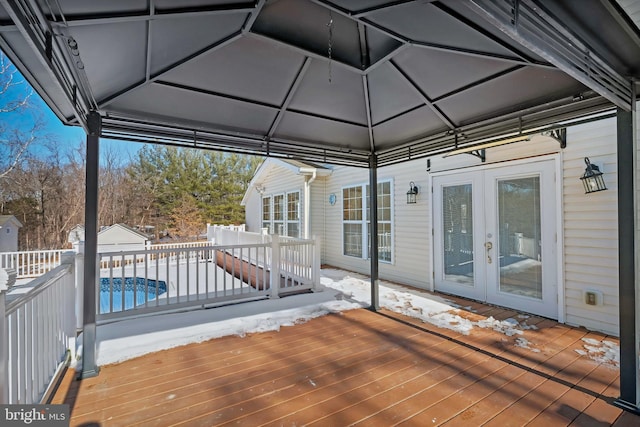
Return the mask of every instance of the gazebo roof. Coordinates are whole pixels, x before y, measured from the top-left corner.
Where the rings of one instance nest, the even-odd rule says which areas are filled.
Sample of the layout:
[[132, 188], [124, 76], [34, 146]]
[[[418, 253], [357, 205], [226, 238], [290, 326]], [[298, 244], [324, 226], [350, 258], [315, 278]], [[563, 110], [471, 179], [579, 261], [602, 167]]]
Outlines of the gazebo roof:
[[552, 128], [555, 124], [618, 106], [629, 110], [633, 95], [631, 79], [640, 73], [640, 38], [638, 30], [617, 2], [608, 0], [431, 1], [337, 0], [276, 0], [272, 1], [186, 0], [113, 0], [105, 3], [80, 0], [4, 0], [0, 2], [0, 46], [65, 124], [86, 126], [88, 112], [96, 109], [102, 116], [104, 137], [252, 153], [320, 162], [367, 166], [370, 154], [375, 152], [380, 165], [441, 153], [485, 138]]

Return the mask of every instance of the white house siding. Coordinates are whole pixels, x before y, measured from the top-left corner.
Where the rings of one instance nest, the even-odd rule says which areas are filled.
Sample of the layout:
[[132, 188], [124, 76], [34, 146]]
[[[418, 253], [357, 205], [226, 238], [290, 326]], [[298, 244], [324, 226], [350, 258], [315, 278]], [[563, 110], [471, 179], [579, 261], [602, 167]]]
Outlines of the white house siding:
[[262, 195], [254, 189], [248, 190], [252, 192], [246, 203], [247, 231], [258, 232], [262, 227], [262, 196], [269, 196], [299, 191], [300, 195], [300, 226], [301, 234], [304, 229], [304, 218], [303, 214], [304, 198], [304, 187], [305, 177], [298, 174], [289, 168], [272, 163], [263, 173], [260, 178], [260, 182], [256, 182], [256, 185], [260, 185], [264, 190]]
[[[616, 119], [607, 119], [567, 129], [568, 146], [564, 151], [563, 173], [564, 261], [566, 323], [618, 335], [618, 248], [617, 203]], [[604, 177], [608, 190], [596, 193], [585, 194], [578, 177], [584, 173], [585, 168], [584, 157], [587, 157], [604, 172]], [[603, 297], [602, 305], [595, 306], [585, 305], [584, 298], [584, 290], [594, 290], [602, 293]]]
[[[393, 197], [392, 220], [393, 248], [392, 263], [381, 262], [379, 269], [380, 278], [395, 281], [422, 288], [431, 287], [430, 246], [429, 210], [430, 198], [428, 191], [428, 178], [426, 170], [426, 160], [422, 159], [378, 169], [378, 181], [391, 180]], [[351, 186], [369, 183], [369, 172], [365, 169], [342, 167], [336, 167], [331, 177], [327, 179], [325, 199], [323, 202], [327, 204], [324, 217], [327, 230], [323, 239], [324, 257], [321, 262], [354, 271], [368, 273], [370, 266], [369, 260], [350, 256], [343, 255], [342, 226], [342, 188]], [[412, 180], [419, 189], [417, 204], [406, 204], [406, 193]], [[328, 205], [328, 198], [331, 193], [336, 194], [337, 200], [334, 206]]]

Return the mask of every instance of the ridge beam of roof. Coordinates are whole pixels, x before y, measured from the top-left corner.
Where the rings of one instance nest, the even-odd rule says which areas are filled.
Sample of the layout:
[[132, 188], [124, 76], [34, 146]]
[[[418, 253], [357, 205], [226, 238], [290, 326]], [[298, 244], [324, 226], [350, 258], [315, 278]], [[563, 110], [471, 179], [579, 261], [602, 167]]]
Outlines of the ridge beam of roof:
[[92, 25], [137, 22], [149, 20], [170, 19], [190, 17], [200, 17], [208, 15], [234, 14], [237, 13], [250, 13], [254, 11], [256, 6], [255, 2], [245, 2], [223, 5], [186, 7], [160, 10], [155, 8], [152, 1], [151, 6], [147, 11], [138, 11], [115, 14], [88, 14], [63, 16], [62, 21], [53, 21], [50, 17], [49, 19], [54, 24], [68, 27]]
[[[358, 16], [348, 10], [338, 6], [325, 0], [308, 0], [313, 3], [337, 13], [354, 21], [370, 27], [391, 38], [401, 43], [413, 46], [466, 55], [483, 58], [506, 61], [514, 63], [532, 66], [549, 68], [550, 65], [533, 61], [523, 57], [522, 53], [518, 52], [503, 42], [482, 32], [479, 33], [497, 43], [514, 54], [514, 56], [500, 55], [482, 51], [426, 42], [422, 42], [408, 38], [390, 29], [366, 19]], [[469, 24], [461, 20], [456, 16], [451, 16], [463, 24], [469, 26]], [[450, 14], [449, 9], [438, 8], [444, 12]], [[474, 31], [480, 31], [475, 27], [471, 27]], [[393, 7], [401, 3], [395, 4], [394, 2]], [[409, 2], [400, 2], [403, 4]], [[385, 9], [385, 6], [380, 9]]]
[[[242, 31], [238, 31], [204, 48], [199, 51], [168, 66], [153, 75], [147, 74], [143, 80], [105, 97], [101, 100], [97, 102], [99, 108], [105, 107], [131, 91], [140, 88], [156, 81], [160, 79], [168, 73], [172, 71], [176, 68], [192, 60], [221, 48], [237, 40], [242, 37]], [[151, 48], [147, 45], [147, 49]]]
[[270, 138], [273, 136], [285, 113], [298, 88], [302, 81], [308, 69], [311, 62], [311, 57], [306, 57], [304, 62], [300, 68], [290, 87], [284, 100], [278, 112], [267, 133], [267, 137]]
[[370, 102], [369, 89], [368, 78], [365, 74], [362, 77], [365, 107], [366, 111], [367, 125], [371, 152], [374, 153], [375, 151], [375, 141], [373, 132], [372, 121], [371, 107]]
[[242, 28], [242, 32], [245, 33], [250, 32], [258, 16], [262, 10], [267, 0], [258, 0], [254, 8], [248, 16]]
[[575, 36], [533, 0], [520, 0], [514, 9], [511, 1], [503, 0], [497, 3], [493, 0], [476, 0], [462, 3], [514, 40], [547, 60], [567, 74], [603, 96], [620, 108], [630, 112], [632, 105], [632, 83], [614, 70], [582, 41]]
[[422, 100], [450, 129], [455, 130], [456, 126], [433, 102], [417, 85], [392, 59], [389, 63], [399, 74]]

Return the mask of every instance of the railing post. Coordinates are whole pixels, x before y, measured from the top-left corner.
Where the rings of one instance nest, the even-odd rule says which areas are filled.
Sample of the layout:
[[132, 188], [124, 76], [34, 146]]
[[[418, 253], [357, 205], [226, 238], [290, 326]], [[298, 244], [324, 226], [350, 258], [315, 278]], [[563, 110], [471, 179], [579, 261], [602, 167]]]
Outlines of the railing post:
[[8, 387], [9, 380], [8, 375], [8, 337], [6, 317], [6, 304], [5, 295], [8, 288], [8, 275], [4, 269], [0, 269], [0, 350], [0, 404], [9, 404]]
[[280, 246], [279, 237], [277, 234], [273, 234], [271, 241], [271, 250], [270, 291], [271, 291], [270, 298], [279, 298], [280, 278]]
[[77, 261], [76, 259], [77, 253], [70, 251], [69, 252], [60, 253], [60, 265], [69, 265], [71, 268], [72, 276], [74, 279], [75, 292], [73, 294], [74, 300], [65, 302], [67, 308], [74, 307], [74, 310], [67, 309], [62, 315], [64, 316], [63, 322], [63, 328], [64, 334], [68, 336], [68, 340], [67, 345], [73, 359], [76, 355], [76, 333], [78, 324], [77, 319], [78, 310], [77, 297], [76, 293], [78, 288], [78, 283], [83, 284], [77, 281]]
[[75, 318], [76, 322], [75, 324], [76, 332], [83, 330], [83, 312], [84, 290], [84, 241], [79, 241], [74, 243], [75, 255], [74, 280], [75, 292]]
[[312, 261], [312, 291], [315, 292], [318, 290], [318, 286], [320, 283], [320, 276], [321, 254], [321, 238], [315, 235], [314, 234], [313, 239], [314, 243], [312, 253], [313, 258]]

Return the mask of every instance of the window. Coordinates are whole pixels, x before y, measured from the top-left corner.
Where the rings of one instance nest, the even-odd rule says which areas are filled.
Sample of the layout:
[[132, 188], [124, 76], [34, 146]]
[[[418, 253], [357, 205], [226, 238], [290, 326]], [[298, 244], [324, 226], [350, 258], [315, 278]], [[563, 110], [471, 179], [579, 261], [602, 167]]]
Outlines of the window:
[[298, 238], [300, 237], [300, 192], [296, 191], [283, 194], [279, 194], [270, 196], [264, 196], [262, 200], [262, 227], [267, 228], [269, 233]]
[[262, 228], [266, 228], [270, 234], [272, 232], [271, 223], [271, 197], [269, 196], [267, 197], [263, 197], [262, 202]]
[[[368, 250], [371, 241], [370, 234], [369, 189], [368, 185], [362, 185], [351, 187], [343, 188], [343, 255], [368, 258]], [[378, 255], [380, 261], [392, 262], [392, 245], [393, 241], [392, 230], [392, 204], [391, 181], [385, 181], [377, 184], [378, 198]], [[366, 235], [366, 240], [362, 239]]]
[[273, 234], [284, 235], [286, 234], [284, 227], [284, 213], [285, 209], [284, 202], [284, 194], [278, 195], [273, 195]]
[[293, 192], [291, 193], [287, 193], [287, 215], [286, 232], [287, 236], [296, 238], [300, 237], [300, 192]]

